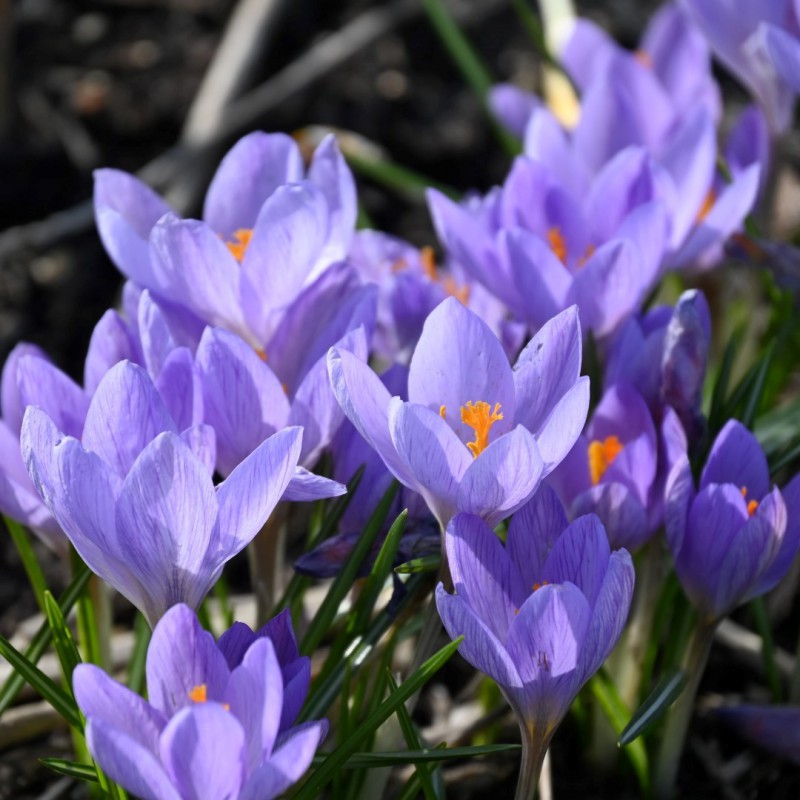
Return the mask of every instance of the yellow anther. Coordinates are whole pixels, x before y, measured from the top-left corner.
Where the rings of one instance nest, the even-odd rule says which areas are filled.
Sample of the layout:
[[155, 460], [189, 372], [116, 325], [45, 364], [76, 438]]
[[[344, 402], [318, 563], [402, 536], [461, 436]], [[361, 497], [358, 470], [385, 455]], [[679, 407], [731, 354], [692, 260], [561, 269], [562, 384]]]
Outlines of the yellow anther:
[[446, 418], [446, 407], [445, 405], [441, 405], [439, 411], [440, 416], [444, 419]]
[[602, 440], [595, 440], [590, 443], [588, 449], [588, 456], [591, 481], [593, 485], [597, 485], [607, 470], [622, 450], [624, 446], [620, 441], [617, 436], [611, 435]]
[[244, 257], [245, 253], [253, 235], [253, 229], [238, 229], [233, 234], [232, 239], [226, 242], [227, 247], [237, 262], [241, 263]]
[[474, 403], [470, 402], [461, 407], [461, 422], [475, 431], [475, 441], [467, 443], [468, 448], [475, 458], [484, 451], [488, 445], [489, 431], [494, 423], [503, 419], [503, 415], [500, 411], [501, 403], [496, 403], [493, 409], [486, 401], [479, 401]]
[[[759, 505], [759, 502], [755, 500], [750, 500], [747, 504], [747, 508], [748, 516], [753, 516]], [[747, 499], [748, 490], [746, 486], [742, 486], [740, 489], [743, 498]]]
[[550, 585], [549, 581], [543, 580], [545, 581], [540, 582], [536, 582], [534, 583], [532, 589], [534, 593], [544, 586]]
[[203, 703], [207, 702], [207, 688], [206, 684], [201, 684], [192, 688], [188, 695], [190, 700], [195, 703]]
[[551, 250], [562, 263], [566, 263], [567, 255], [567, 249], [566, 242], [562, 233], [558, 226], [554, 226], [549, 229], [547, 235], [548, 240]]

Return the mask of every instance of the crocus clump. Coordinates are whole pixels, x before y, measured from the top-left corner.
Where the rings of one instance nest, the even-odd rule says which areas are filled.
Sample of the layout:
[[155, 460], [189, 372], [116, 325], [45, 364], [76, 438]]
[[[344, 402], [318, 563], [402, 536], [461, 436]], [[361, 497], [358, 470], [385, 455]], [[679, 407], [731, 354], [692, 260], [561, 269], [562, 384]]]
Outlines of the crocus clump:
[[[148, 649], [146, 667], [148, 702], [118, 683], [95, 665], [78, 665], [73, 676], [74, 695], [86, 719], [86, 738], [90, 752], [105, 773], [122, 787], [145, 800], [190, 800], [201, 797], [234, 800], [271, 800], [284, 792], [304, 774], [328, 728], [325, 719], [292, 726], [308, 690], [308, 659], [297, 659], [291, 623], [275, 621], [245, 644], [240, 630], [226, 634], [218, 644], [199, 624], [194, 613], [186, 605], [176, 605], [157, 624]], [[299, 677], [286, 679], [292, 671]]]
[[776, 586], [789, 568], [800, 546], [800, 477], [794, 478], [782, 491], [771, 485], [767, 461], [755, 437], [738, 421], [730, 420], [719, 433], [710, 452], [696, 490], [688, 458], [684, 455], [678, 459], [668, 477], [666, 489], [666, 531], [677, 574], [687, 595], [709, 624], [717, 621], [742, 602], [765, 593]]
[[27, 470], [44, 502], [87, 565], [140, 609], [153, 626], [170, 606], [182, 601], [196, 608], [219, 577], [224, 563], [243, 549], [261, 529], [294, 476], [301, 447], [302, 429], [286, 428], [266, 440], [217, 487], [213, 484], [214, 431], [202, 425], [180, 433], [144, 370], [124, 362], [111, 370], [98, 388], [88, 413], [82, 441], [64, 434], [42, 408], [29, 407], [23, 421], [21, 439], [22, 454]]
[[449, 523], [445, 544], [456, 594], [449, 594], [440, 583], [436, 591], [437, 607], [450, 637], [465, 636], [460, 651], [466, 660], [494, 679], [517, 715], [524, 739], [536, 752], [545, 747], [583, 684], [596, 672], [614, 648], [627, 618], [634, 584], [633, 561], [625, 550], [611, 552], [605, 530], [596, 516], [584, 516], [568, 525], [564, 511], [554, 493], [544, 486], [534, 499], [511, 518], [505, 548], [488, 525], [476, 516], [460, 514]]
[[328, 359], [331, 382], [338, 401], [357, 430], [378, 453], [391, 473], [404, 485], [422, 495], [443, 529], [458, 510], [473, 513], [494, 524], [511, 514], [533, 495], [541, 479], [561, 461], [583, 426], [588, 406], [588, 380], [580, 377], [580, 328], [575, 308], [567, 310], [544, 327], [524, 349], [512, 371], [502, 345], [485, 323], [454, 298], [447, 298], [429, 316], [409, 367], [408, 402], [391, 396], [376, 374], [352, 354], [332, 348]]

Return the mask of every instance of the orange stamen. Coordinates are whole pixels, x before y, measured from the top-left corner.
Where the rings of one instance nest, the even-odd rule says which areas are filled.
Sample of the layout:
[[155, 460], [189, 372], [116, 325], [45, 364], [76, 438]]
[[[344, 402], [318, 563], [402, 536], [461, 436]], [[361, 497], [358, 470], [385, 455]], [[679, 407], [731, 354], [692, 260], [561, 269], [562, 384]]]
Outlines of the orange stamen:
[[446, 407], [445, 405], [441, 405], [439, 411], [440, 416], [444, 419], [446, 418]]
[[563, 263], [565, 263], [567, 258], [567, 249], [565, 240], [559, 227], [555, 226], [549, 229], [547, 235], [548, 241], [551, 249], [558, 259]]
[[255, 351], [261, 361], [266, 362], [267, 360], [267, 355], [264, 349], [260, 348], [255, 348]]
[[588, 449], [588, 456], [591, 481], [593, 485], [597, 485], [607, 470], [622, 450], [624, 446], [620, 441], [616, 435], [606, 437], [603, 441], [595, 440], [590, 443]]
[[408, 268], [408, 264], [405, 258], [401, 258], [396, 260], [392, 263], [390, 268], [391, 272], [395, 273], [400, 272]]
[[702, 205], [697, 215], [696, 222], [699, 223], [704, 221], [716, 203], [717, 197], [716, 191], [712, 188], [708, 192], [705, 197]]
[[424, 272], [431, 280], [435, 282], [439, 280], [436, 268], [434, 249], [429, 246], [425, 246], [420, 251], [420, 260]]
[[[759, 505], [759, 502], [755, 500], [750, 500], [747, 504], [747, 508], [748, 516], [752, 517]], [[748, 492], [747, 487], [743, 486], [739, 489], [744, 499], [746, 499]]]
[[195, 703], [203, 703], [207, 702], [207, 688], [206, 684], [201, 684], [192, 688], [188, 695], [190, 700]]
[[226, 242], [227, 247], [237, 262], [241, 263], [244, 257], [245, 253], [253, 235], [253, 229], [239, 229], [234, 232], [231, 240]]
[[537, 591], [544, 586], [550, 585], [550, 582], [545, 580], [545, 581], [540, 582], [536, 582], [534, 583], [532, 588], [535, 593]]
[[494, 423], [503, 419], [503, 415], [500, 411], [501, 403], [496, 403], [493, 409], [488, 402], [479, 401], [474, 403], [470, 402], [461, 407], [461, 421], [475, 432], [475, 441], [466, 444], [475, 459], [485, 450], [488, 445], [489, 430]]
[[590, 243], [587, 246], [582, 257], [578, 260], [577, 265], [578, 269], [579, 268], [583, 267], [586, 263], [594, 254], [596, 249], [595, 245]]
[[650, 54], [646, 51], [642, 49], [638, 49], [633, 54], [635, 59], [643, 66], [649, 69], [653, 68], [654, 64], [653, 60]]
[[445, 292], [449, 295], [454, 297], [465, 306], [468, 304], [470, 293], [470, 287], [466, 285], [459, 288], [452, 276], [447, 276], [444, 281], [443, 285]]

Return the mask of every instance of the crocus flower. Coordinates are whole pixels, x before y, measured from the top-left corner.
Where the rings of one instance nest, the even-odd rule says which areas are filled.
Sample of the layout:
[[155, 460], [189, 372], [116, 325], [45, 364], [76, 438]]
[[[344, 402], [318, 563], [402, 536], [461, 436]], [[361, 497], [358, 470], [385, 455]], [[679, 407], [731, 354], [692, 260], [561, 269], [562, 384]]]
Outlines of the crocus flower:
[[690, 440], [695, 440], [704, 428], [700, 409], [711, 335], [710, 314], [705, 296], [699, 290], [687, 290], [680, 297], [674, 308], [667, 306], [654, 307], [645, 314], [633, 316], [621, 327], [612, 344], [608, 357], [605, 374], [605, 384], [628, 383], [639, 392], [647, 404], [656, 422], [660, 421], [667, 406], [671, 407], [678, 416]]
[[429, 315], [409, 367], [408, 402], [392, 396], [369, 367], [346, 351], [330, 350], [328, 361], [334, 393], [355, 428], [378, 453], [391, 473], [404, 485], [422, 495], [443, 529], [456, 511], [474, 512], [494, 525], [526, 502], [538, 487], [541, 477], [557, 465], [580, 433], [588, 407], [588, 379], [580, 379], [580, 329], [576, 309], [569, 309], [542, 328], [521, 354], [513, 371], [499, 341], [483, 322], [454, 298], [448, 298]]
[[230, 634], [218, 643], [199, 624], [195, 615], [186, 605], [176, 605], [156, 625], [147, 653], [146, 672], [149, 703], [92, 665], [78, 665], [73, 675], [73, 688], [78, 705], [86, 718], [86, 740], [92, 756], [111, 779], [143, 800], [194, 800], [201, 797], [235, 800], [270, 800], [282, 794], [304, 774], [328, 728], [325, 719], [292, 727], [283, 720], [288, 704], [299, 711], [308, 687], [307, 679], [298, 683], [286, 680], [286, 663], [281, 660], [284, 644], [270, 631], [262, 632], [237, 652], [234, 664], [229, 657], [232, 641], [239, 634]]
[[793, 479], [782, 492], [776, 486], [771, 489], [767, 461], [755, 437], [738, 421], [730, 420], [719, 433], [710, 452], [696, 491], [688, 458], [680, 456], [670, 472], [666, 488], [666, 531], [677, 574], [687, 595], [708, 623], [716, 622], [741, 603], [773, 589], [789, 568], [800, 546], [800, 476]]
[[436, 591], [437, 608], [450, 637], [465, 636], [459, 650], [466, 660], [495, 680], [516, 714], [527, 746], [541, 755], [582, 685], [599, 669], [616, 644], [628, 615], [634, 583], [633, 561], [625, 550], [610, 551], [607, 535], [597, 517], [589, 515], [567, 525], [565, 514], [552, 490], [544, 488], [511, 518], [505, 548], [488, 525], [477, 517], [461, 513], [449, 523], [445, 543], [456, 594], [450, 595], [440, 582]]
[[715, 55], [747, 88], [763, 109], [773, 134], [782, 134], [790, 125], [795, 96], [799, 87], [796, 73], [792, 73], [792, 63], [796, 63], [800, 25], [800, 9], [793, 0], [682, 0], [683, 4], [707, 39]]
[[88, 412], [82, 441], [62, 433], [44, 410], [29, 406], [22, 424], [21, 449], [27, 470], [45, 504], [88, 566], [138, 607], [153, 625], [170, 606], [183, 601], [196, 608], [218, 578], [224, 564], [246, 546], [264, 524], [293, 477], [301, 446], [302, 429], [286, 428], [266, 440], [216, 488], [213, 483], [214, 445], [213, 430], [201, 425], [180, 433], [143, 370], [124, 361], [109, 372], [98, 388]]
[[[686, 449], [682, 428], [673, 414], [667, 414], [659, 432], [641, 395], [628, 384], [620, 383], [609, 388], [604, 394], [583, 434], [579, 437], [570, 453], [548, 479], [573, 517], [589, 513], [597, 514], [607, 531], [612, 547], [638, 548], [658, 529], [663, 517], [663, 482], [674, 459]], [[664, 449], [671, 460], [659, 470], [659, 449]]]
[[[583, 327], [600, 336], [608, 334], [628, 315], [634, 311], [657, 276], [667, 249], [668, 220], [665, 206], [659, 196], [659, 181], [653, 164], [644, 149], [626, 149], [588, 182], [574, 154], [570, 156], [566, 135], [554, 120], [546, 137], [552, 155], [546, 162], [525, 156], [518, 157], [501, 190], [488, 195], [481, 203], [458, 204], [432, 189], [428, 193], [429, 205], [438, 236], [451, 256], [482, 285], [507, 305], [514, 317], [535, 329], [573, 303], [579, 307]], [[549, 113], [542, 109], [533, 115]]]
[[740, 705], [720, 708], [714, 711], [714, 716], [732, 727], [746, 739], [767, 751], [800, 765], [800, 706], [774, 706]]
[[41, 500], [26, 470], [21, 456], [19, 439], [25, 408], [31, 404], [44, 408], [63, 430], [74, 436], [81, 436], [89, 400], [88, 395], [66, 375], [51, 363], [43, 351], [31, 344], [20, 343], [12, 351], [4, 364], [0, 381], [0, 402], [3, 406], [0, 426], [0, 511], [31, 529], [38, 537], [54, 550], [64, 552], [67, 542], [56, 521]]

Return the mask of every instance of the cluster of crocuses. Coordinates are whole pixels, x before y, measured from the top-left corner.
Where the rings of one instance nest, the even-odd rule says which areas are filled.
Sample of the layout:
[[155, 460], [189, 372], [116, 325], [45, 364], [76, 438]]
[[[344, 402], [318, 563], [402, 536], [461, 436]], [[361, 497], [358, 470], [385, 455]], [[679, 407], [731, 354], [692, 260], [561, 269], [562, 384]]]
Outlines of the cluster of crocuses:
[[[622, 48], [588, 20], [576, 21], [557, 57], [580, 92], [579, 117], [511, 86], [497, 86], [490, 99], [498, 116], [523, 142], [503, 185], [459, 203], [431, 189], [428, 200], [443, 257], [380, 232], [356, 230], [357, 187], [333, 136], [323, 140], [307, 164], [297, 144], [285, 134], [250, 133], [225, 156], [207, 192], [202, 220], [184, 219], [130, 174], [101, 169], [95, 183], [96, 226], [110, 258], [126, 278], [121, 311], [108, 310], [92, 335], [81, 387], [32, 345], [19, 344], [2, 373], [0, 508], [61, 553], [71, 544], [89, 568], [139, 609], [155, 630], [147, 657], [147, 702], [88, 664], [74, 671], [74, 694], [85, 717], [88, 749], [108, 776], [141, 798], [272, 798], [304, 774], [328, 728], [324, 721], [295, 724], [312, 677], [285, 612], [257, 633], [238, 623], [217, 642], [197, 623], [196, 611], [230, 559], [261, 535], [280, 501], [302, 502], [340, 495], [359, 466], [365, 470], [337, 535], [301, 558], [297, 567], [309, 575], [333, 574], [393, 479], [413, 522], [400, 554], [440, 553], [442, 566], [434, 603], [466, 660], [495, 680], [519, 720], [524, 750], [518, 798], [531, 796], [548, 743], [582, 686], [604, 664], [623, 632], [634, 594], [634, 554], [664, 530], [677, 575], [706, 632], [741, 602], [771, 590], [786, 573], [800, 545], [800, 481], [778, 490], [755, 436], [734, 419], [721, 428], [700, 473], [696, 459], [707, 433], [702, 401], [712, 328], [705, 296], [688, 289], [673, 306], [644, 307], [667, 270], [695, 272], [717, 266], [767, 186], [773, 146], [789, 123], [800, 74], [800, 10], [783, 1], [667, 3], [654, 18], [635, 54]], [[712, 52], [751, 90], [758, 104], [743, 110], [720, 150], [721, 94], [711, 71]], [[603, 365], [593, 373], [603, 388], [592, 410], [582, 351], [589, 335]], [[333, 477], [313, 473], [324, 453], [332, 459]]]

